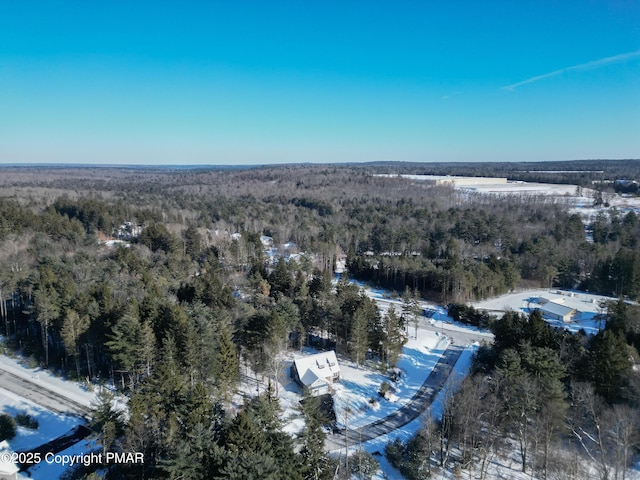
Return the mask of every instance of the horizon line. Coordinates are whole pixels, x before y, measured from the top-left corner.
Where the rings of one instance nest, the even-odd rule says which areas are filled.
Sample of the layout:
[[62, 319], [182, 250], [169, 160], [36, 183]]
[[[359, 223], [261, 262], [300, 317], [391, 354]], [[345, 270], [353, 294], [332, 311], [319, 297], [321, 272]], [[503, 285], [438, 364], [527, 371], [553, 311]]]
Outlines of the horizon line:
[[387, 160], [340, 162], [297, 162], [275, 163], [247, 164], [149, 164], [87, 163], [40, 162], [24, 163], [6, 163], [0, 162], [0, 168], [47, 168], [120, 168], [125, 169], [129, 168], [136, 169], [193, 169], [210, 168], [235, 169], [269, 167], [296, 166], [320, 166], [324, 165], [341, 166], [369, 165], [378, 164], [458, 164], [507, 164], [511, 163], [518, 164], [558, 163], [571, 162], [591, 162], [640, 161], [640, 157], [634, 158], [624, 157], [626, 158], [586, 158], [553, 160], [499, 161], [485, 160], [479, 161], [469, 160], [447, 161], [421, 161]]

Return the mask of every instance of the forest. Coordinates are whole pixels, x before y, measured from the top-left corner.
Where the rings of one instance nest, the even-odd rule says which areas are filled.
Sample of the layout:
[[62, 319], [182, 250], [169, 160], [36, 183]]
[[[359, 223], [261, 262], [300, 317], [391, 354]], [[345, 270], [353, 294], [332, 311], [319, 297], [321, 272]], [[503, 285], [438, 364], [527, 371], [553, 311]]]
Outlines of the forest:
[[[636, 367], [640, 345], [640, 220], [635, 212], [611, 208], [586, 221], [568, 209], [567, 199], [540, 196], [510, 197], [462, 193], [452, 187], [373, 176], [390, 172], [505, 176], [526, 181], [550, 181], [548, 170], [567, 171], [552, 177], [613, 196], [622, 184], [615, 180], [640, 181], [640, 161], [585, 161], [531, 164], [412, 164], [296, 165], [244, 168], [0, 167], [0, 323], [4, 353], [19, 354], [66, 377], [97, 384], [109, 383], [129, 399], [127, 415], [113, 408], [113, 392], [102, 389], [90, 424], [105, 451], [144, 451], [145, 465], [113, 466], [105, 473], [80, 466], [68, 478], [167, 478], [318, 479], [348, 474], [324, 450], [324, 419], [312, 397], [299, 406], [306, 426], [295, 438], [282, 431], [277, 395], [280, 352], [309, 345], [330, 348], [359, 364], [372, 357], [384, 368], [394, 366], [403, 344], [402, 335], [409, 317], [403, 313], [381, 315], [376, 305], [344, 276], [334, 283], [335, 266], [343, 261], [349, 276], [414, 299], [427, 299], [454, 307], [455, 314], [473, 318], [495, 334], [494, 344], [481, 346], [471, 374], [449, 398], [443, 419], [430, 421], [409, 443], [389, 444], [386, 454], [407, 478], [426, 478], [440, 468], [464, 468], [474, 462], [484, 475], [491, 458], [517, 447], [523, 472], [533, 472], [541, 478], [585, 478], [581, 458], [595, 465], [600, 479], [622, 478], [639, 446], [640, 378]], [[533, 286], [588, 290], [620, 299], [607, 306], [603, 329], [597, 335], [571, 334], [551, 328], [537, 315], [512, 312], [497, 320], [461, 307], [471, 301]], [[272, 380], [266, 393], [246, 397], [241, 408], [232, 407], [243, 377], [258, 374]], [[352, 474], [369, 479], [371, 456], [349, 464]], [[280, 250], [265, 248], [266, 239]]]
[[[495, 336], [494, 344], [481, 347], [475, 359], [471, 375], [465, 378], [457, 390], [448, 392], [443, 419], [427, 419], [421, 429], [407, 442], [396, 441], [387, 445], [387, 456], [407, 479], [427, 478], [434, 472], [452, 462], [459, 468], [475, 466], [479, 478], [491, 478], [489, 470], [492, 459], [508, 457], [515, 449], [521, 471], [543, 479], [595, 478], [608, 479], [625, 478], [639, 444], [640, 414], [638, 407], [640, 379], [632, 364], [637, 363], [638, 333], [640, 329], [640, 307], [628, 305], [623, 300], [610, 304], [604, 329], [589, 338], [582, 332], [573, 334], [550, 327], [536, 310], [529, 315], [509, 311], [500, 319], [490, 319], [489, 327]], [[464, 314], [472, 317], [481, 315], [472, 308]], [[587, 467], [584, 457], [592, 461]]]

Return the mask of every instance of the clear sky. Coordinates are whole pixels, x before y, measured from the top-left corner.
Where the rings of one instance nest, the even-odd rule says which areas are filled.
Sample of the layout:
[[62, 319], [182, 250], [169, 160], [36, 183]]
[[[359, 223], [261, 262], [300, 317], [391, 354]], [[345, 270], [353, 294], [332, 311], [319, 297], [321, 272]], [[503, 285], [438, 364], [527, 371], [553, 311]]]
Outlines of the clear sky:
[[423, 161], [531, 161], [600, 158], [640, 158], [640, 0], [470, 1], [246, 1], [61, 1], [0, 0], [0, 163], [33, 162], [135, 164], [250, 164], [300, 162]]

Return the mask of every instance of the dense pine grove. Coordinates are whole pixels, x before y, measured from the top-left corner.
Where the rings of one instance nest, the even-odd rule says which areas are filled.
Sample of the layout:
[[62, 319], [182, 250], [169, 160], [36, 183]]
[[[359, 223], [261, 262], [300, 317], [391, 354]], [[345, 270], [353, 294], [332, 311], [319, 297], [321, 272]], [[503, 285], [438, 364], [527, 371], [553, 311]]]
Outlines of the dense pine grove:
[[[333, 349], [360, 364], [371, 357], [384, 368], [395, 365], [420, 296], [449, 305], [452, 315], [492, 330], [496, 342], [480, 348], [472, 373], [449, 399], [442, 421], [430, 420], [411, 442], [387, 447], [388, 456], [407, 478], [423, 478], [439, 467], [483, 465], [506, 449], [518, 448], [522, 470], [547, 478], [581, 478], [576, 458], [595, 461], [601, 478], [618, 478], [638, 448], [640, 381], [636, 365], [640, 346], [640, 311], [632, 302], [640, 298], [640, 220], [636, 214], [612, 210], [584, 224], [579, 215], [568, 213], [564, 200], [533, 196], [504, 198], [456, 191], [450, 187], [371, 175], [388, 172], [506, 176], [531, 181], [550, 181], [536, 164], [294, 166], [228, 169], [2, 168], [0, 183], [0, 320], [5, 352], [16, 352], [71, 379], [112, 384], [129, 399], [127, 416], [114, 411], [108, 389], [101, 392], [91, 424], [105, 450], [145, 452], [145, 465], [111, 467], [106, 478], [166, 478], [311, 479], [334, 478], [338, 462], [324, 453], [323, 419], [312, 399], [299, 407], [307, 425], [296, 439], [282, 432], [277, 395], [278, 353], [310, 344]], [[467, 301], [495, 296], [514, 289], [541, 286], [585, 289], [621, 299], [608, 306], [601, 333], [590, 337], [553, 330], [538, 316], [509, 313], [499, 320], [464, 306]], [[544, 165], [544, 169], [593, 171], [555, 176], [555, 181], [570, 181], [594, 190], [595, 205], [615, 194], [617, 180], [640, 181], [640, 162], [584, 162]], [[344, 276], [332, 286], [336, 261], [345, 261], [349, 275], [401, 294], [405, 309], [382, 316], [374, 303]], [[230, 404], [242, 376], [263, 377], [270, 387], [235, 410]], [[291, 242], [289, 253], [303, 253], [294, 260], [266, 256], [261, 236], [271, 237], [275, 246]], [[92, 471], [77, 471], [74, 478], [91, 478]], [[554, 453], [567, 450], [570, 460]]]

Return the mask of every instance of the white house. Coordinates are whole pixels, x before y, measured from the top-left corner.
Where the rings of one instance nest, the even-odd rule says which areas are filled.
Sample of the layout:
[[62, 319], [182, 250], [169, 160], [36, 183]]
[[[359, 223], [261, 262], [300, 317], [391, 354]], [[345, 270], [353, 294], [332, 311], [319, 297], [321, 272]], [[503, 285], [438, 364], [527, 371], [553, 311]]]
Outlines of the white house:
[[330, 388], [332, 384], [340, 380], [340, 370], [334, 350], [299, 358], [294, 360], [290, 370], [290, 376], [302, 387], [307, 389], [310, 395], [315, 396], [330, 393]]
[[18, 478], [17, 476], [19, 469], [15, 463], [10, 460], [12, 452], [6, 440], [0, 442], [0, 480], [14, 480]]

